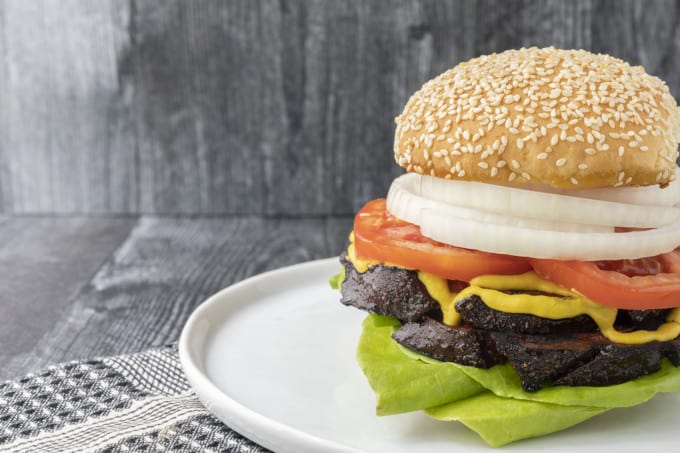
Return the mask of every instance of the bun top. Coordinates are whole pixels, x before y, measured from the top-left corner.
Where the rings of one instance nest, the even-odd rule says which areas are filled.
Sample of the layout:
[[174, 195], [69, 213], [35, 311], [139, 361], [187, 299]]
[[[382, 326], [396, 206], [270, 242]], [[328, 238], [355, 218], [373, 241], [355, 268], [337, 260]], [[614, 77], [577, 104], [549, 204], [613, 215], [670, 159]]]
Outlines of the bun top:
[[674, 179], [680, 138], [680, 110], [663, 81], [617, 58], [578, 50], [563, 50], [552, 48], [511, 50], [481, 57], [460, 64], [428, 82], [409, 99], [402, 114], [396, 118], [395, 160], [409, 171], [452, 179], [473, 180], [501, 184], [547, 184], [554, 187], [579, 189], [610, 186], [666, 184]]

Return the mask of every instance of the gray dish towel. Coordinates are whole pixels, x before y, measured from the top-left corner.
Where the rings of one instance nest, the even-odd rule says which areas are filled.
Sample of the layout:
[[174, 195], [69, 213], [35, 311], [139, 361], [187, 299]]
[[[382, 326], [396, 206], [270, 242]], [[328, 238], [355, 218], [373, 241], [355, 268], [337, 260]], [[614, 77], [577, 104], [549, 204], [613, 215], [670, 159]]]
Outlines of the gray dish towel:
[[172, 345], [139, 353], [114, 357], [70, 362], [50, 367], [40, 372], [28, 375], [21, 379], [0, 384], [0, 452], [40, 452], [85, 451], [114, 453], [140, 451], [217, 452], [260, 453], [268, 451], [236, 433], [206, 411], [191, 390], [180, 366], [176, 345]]

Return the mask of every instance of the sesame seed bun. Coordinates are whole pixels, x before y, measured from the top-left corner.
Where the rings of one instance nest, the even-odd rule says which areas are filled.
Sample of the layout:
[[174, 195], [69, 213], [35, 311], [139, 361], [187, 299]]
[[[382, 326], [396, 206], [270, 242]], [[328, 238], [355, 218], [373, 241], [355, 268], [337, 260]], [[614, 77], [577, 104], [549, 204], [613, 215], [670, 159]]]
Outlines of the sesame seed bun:
[[613, 186], [664, 185], [674, 179], [680, 138], [680, 111], [666, 84], [658, 78], [647, 74], [642, 67], [634, 67], [614, 57], [577, 50], [528, 48], [484, 56], [460, 64], [427, 83], [410, 98], [402, 114], [396, 118], [395, 160], [409, 171], [452, 179], [472, 180], [500, 184], [546, 184], [555, 187], [576, 189]]

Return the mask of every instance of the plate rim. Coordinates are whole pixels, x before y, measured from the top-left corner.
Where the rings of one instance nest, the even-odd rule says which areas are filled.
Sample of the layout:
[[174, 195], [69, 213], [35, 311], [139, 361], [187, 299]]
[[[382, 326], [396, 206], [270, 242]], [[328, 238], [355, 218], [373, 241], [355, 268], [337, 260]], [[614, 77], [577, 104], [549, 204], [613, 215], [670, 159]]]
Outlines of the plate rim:
[[[205, 364], [201, 364], [193, 351], [193, 342], [200, 341], [203, 348], [210, 337], [210, 332], [219, 322], [210, 326], [203, 335], [197, 330], [205, 315], [221, 304], [228, 303], [229, 296], [264, 280], [285, 275], [308, 272], [310, 268], [329, 266], [331, 262], [337, 262], [337, 257], [328, 257], [285, 266], [254, 275], [224, 288], [206, 299], [190, 315], [181, 332], [178, 347], [180, 364], [191, 387], [204, 407], [208, 412], [222, 421], [233, 430], [264, 447], [279, 452], [320, 451], [351, 453], [359, 453], [363, 451], [309, 433], [268, 417], [246, 406], [227, 395], [209, 378], [205, 369]], [[216, 414], [215, 407], [226, 409], [231, 416], [224, 418], [222, 411]], [[265, 429], [271, 436], [261, 436]], [[203, 338], [197, 341], [196, 336]]]

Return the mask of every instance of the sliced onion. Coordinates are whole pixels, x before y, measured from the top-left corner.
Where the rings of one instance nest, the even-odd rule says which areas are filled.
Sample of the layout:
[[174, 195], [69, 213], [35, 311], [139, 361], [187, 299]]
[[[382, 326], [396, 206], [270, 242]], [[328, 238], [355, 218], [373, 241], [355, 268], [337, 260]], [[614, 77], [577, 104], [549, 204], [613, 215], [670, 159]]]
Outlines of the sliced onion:
[[608, 188], [573, 190], [569, 191], [552, 188], [546, 188], [545, 192], [572, 196], [591, 199], [608, 201], [645, 206], [674, 206], [680, 204], [680, 185], [675, 181], [663, 189], [657, 186]]
[[[412, 174], [408, 174], [394, 180], [388, 195], [387, 209], [396, 216], [420, 226], [422, 234], [435, 240], [456, 246], [497, 253], [540, 258], [590, 260], [634, 259], [670, 252], [680, 244], [680, 209], [673, 207], [646, 206], [599, 200], [595, 200], [471, 182], [454, 182]], [[613, 226], [658, 227], [653, 229], [623, 233], [613, 233]]]
[[680, 220], [658, 229], [623, 233], [588, 233], [535, 230], [506, 225], [492, 224], [452, 217], [431, 209], [424, 209], [421, 214], [421, 233], [425, 236], [447, 244], [489, 252], [538, 258], [591, 260], [633, 259], [651, 256], [672, 251], [680, 242]]
[[625, 187], [613, 187], [590, 189], [561, 189], [552, 187], [548, 185], [525, 185], [520, 187], [527, 190], [559, 194], [577, 197], [639, 205], [646, 206], [674, 206], [680, 204], [680, 167], [676, 171], [676, 179], [663, 188], [657, 185], [653, 186]]
[[424, 210], [432, 210], [448, 217], [470, 220], [490, 224], [512, 226], [522, 228], [543, 230], [581, 232], [613, 232], [614, 228], [609, 226], [587, 225], [538, 219], [534, 219], [490, 213], [472, 209], [455, 206], [438, 201], [425, 198], [416, 194], [419, 178], [401, 177], [395, 180], [389, 190], [387, 198], [387, 210], [400, 219], [420, 225], [422, 220], [421, 215]]
[[396, 179], [417, 177], [420, 181], [415, 193], [427, 199], [439, 201], [452, 205], [505, 215], [570, 223], [593, 225], [614, 226], [638, 228], [654, 228], [669, 224], [680, 218], [680, 208], [673, 207], [645, 206], [608, 201], [588, 199], [558, 194], [548, 193], [469, 181], [453, 181], [435, 177], [407, 174]]

